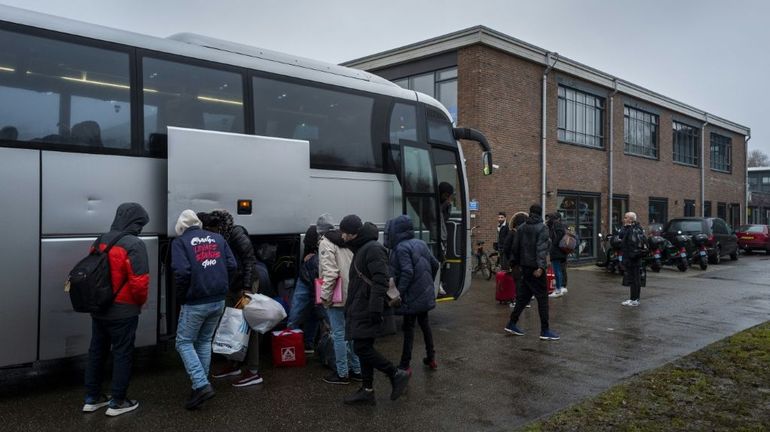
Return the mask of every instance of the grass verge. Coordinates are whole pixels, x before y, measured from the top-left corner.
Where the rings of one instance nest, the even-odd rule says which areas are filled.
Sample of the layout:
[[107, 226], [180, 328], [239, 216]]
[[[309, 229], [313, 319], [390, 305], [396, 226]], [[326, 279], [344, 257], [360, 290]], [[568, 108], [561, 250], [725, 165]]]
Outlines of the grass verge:
[[639, 375], [597, 396], [566, 409], [546, 419], [526, 425], [522, 430], [528, 432], [553, 431], [770, 431], [770, 321], [762, 324], [717, 342], [687, 356], [654, 370]]

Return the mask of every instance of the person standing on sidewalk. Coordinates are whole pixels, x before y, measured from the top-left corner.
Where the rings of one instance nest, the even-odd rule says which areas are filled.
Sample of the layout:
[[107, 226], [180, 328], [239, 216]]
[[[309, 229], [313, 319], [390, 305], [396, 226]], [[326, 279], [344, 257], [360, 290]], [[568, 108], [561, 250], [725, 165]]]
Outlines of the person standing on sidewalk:
[[514, 308], [509, 321], [504, 330], [509, 333], [520, 336], [525, 334], [516, 325], [521, 313], [529, 303], [533, 294], [538, 302], [538, 308], [541, 324], [540, 339], [550, 341], [559, 340], [559, 336], [549, 328], [547, 281], [546, 274], [548, 253], [550, 249], [550, 241], [547, 229], [543, 223], [542, 216], [542, 208], [537, 204], [533, 204], [529, 210], [529, 216], [525, 224], [519, 227], [512, 247], [513, 259], [513, 264], [519, 266], [522, 274], [522, 286], [517, 288], [516, 304]]
[[390, 399], [395, 401], [405, 392], [410, 377], [407, 372], [399, 369], [381, 355], [374, 347], [376, 337], [382, 332], [383, 322], [383, 311], [386, 302], [389, 276], [387, 251], [378, 241], [379, 233], [376, 226], [368, 221], [365, 225], [357, 215], [348, 215], [339, 223], [342, 237], [354, 252], [353, 263], [351, 267], [348, 294], [345, 306], [346, 324], [346, 338], [353, 341], [354, 350], [361, 362], [363, 385], [359, 390], [344, 399], [344, 404], [357, 405], [375, 405], [376, 401], [373, 388], [374, 372], [375, 367], [389, 377], [392, 388]]
[[549, 235], [551, 243], [550, 254], [550, 260], [555, 276], [556, 289], [548, 297], [555, 298], [561, 297], [568, 292], [564, 278], [566, 266], [567, 254], [560, 248], [559, 243], [566, 233], [565, 227], [561, 222], [561, 217], [557, 211], [547, 216], [547, 225], [549, 229]]
[[[330, 332], [335, 358], [335, 370], [323, 378], [324, 382], [331, 384], [348, 385], [352, 380], [359, 382], [363, 380], [360, 360], [354, 351], [353, 342], [346, 340], [345, 333], [346, 327], [345, 304], [349, 294], [350, 270], [353, 257], [353, 253], [343, 239], [343, 235], [339, 231], [334, 229], [332, 216], [326, 213], [319, 216], [316, 225], [321, 240], [318, 247], [319, 255], [319, 264], [318, 271], [323, 284], [321, 290], [321, 300], [329, 321]], [[342, 296], [340, 302], [333, 302], [333, 291], [341, 277]]]
[[[109, 232], [101, 236], [91, 248], [103, 251], [117, 236], [122, 236], [109, 251], [110, 275], [113, 290], [116, 294], [113, 304], [103, 312], [92, 314], [92, 335], [85, 374], [85, 384], [87, 392], [82, 412], [94, 412], [103, 407], [108, 406], [105, 415], [116, 416], [138, 409], [138, 402], [127, 398], [127, 391], [131, 374], [135, 336], [141, 308], [147, 300], [149, 284], [149, 273], [148, 256], [145, 244], [138, 237], [144, 227], [149, 221], [149, 217], [145, 209], [138, 203], [123, 203], [118, 208]], [[102, 393], [102, 383], [103, 367], [109, 353], [112, 347], [112, 382], [111, 399]]]
[[625, 267], [625, 271], [623, 277], [623, 286], [630, 286], [630, 298], [622, 302], [621, 305], [633, 307], [639, 306], [640, 302], [641, 280], [642, 266], [641, 261], [645, 252], [646, 238], [643, 230], [641, 226], [637, 221], [637, 215], [633, 212], [629, 212], [624, 215], [624, 225], [619, 233], [619, 237], [621, 241], [621, 249], [623, 253], [623, 263]]
[[[235, 273], [230, 275], [230, 286], [226, 296], [226, 306], [233, 307], [248, 293], [254, 293], [258, 292], [257, 261], [251, 240], [245, 227], [235, 224], [233, 217], [227, 210], [218, 209], [208, 213], [198, 213], [198, 217], [202, 221], [204, 230], [210, 231], [222, 235], [233, 254], [237, 264], [237, 269]], [[212, 378], [221, 378], [231, 376], [238, 376], [231, 384], [235, 387], [243, 387], [262, 383], [263, 379], [259, 372], [260, 341], [258, 332], [250, 331], [245, 362], [232, 361], [228, 360], [220, 369], [212, 373]]]
[[427, 356], [423, 359], [423, 364], [433, 370], [437, 369], [432, 332], [429, 323], [428, 312], [436, 306], [434, 286], [434, 276], [438, 271], [440, 263], [431, 253], [426, 243], [422, 240], [414, 238], [414, 227], [411, 218], [407, 215], [401, 215], [387, 222], [385, 230], [386, 237], [385, 246], [391, 250], [389, 259], [391, 273], [402, 299], [401, 304], [395, 313], [403, 315], [403, 329], [404, 335], [402, 352], [399, 368], [411, 374], [410, 364], [414, 339], [415, 322], [419, 323], [423, 336]]
[[176, 348], [180, 355], [192, 383], [192, 392], [184, 407], [190, 410], [195, 409], [207, 400], [214, 397], [215, 393], [207, 378], [210, 366], [212, 341], [218, 322], [224, 310], [225, 298], [229, 288], [229, 277], [237, 270], [237, 264], [234, 256], [224, 238], [219, 234], [203, 230], [201, 222], [194, 211], [188, 209], [181, 212], [175, 227], [178, 237], [172, 241], [172, 259], [171, 266], [174, 272], [177, 301], [182, 304], [179, 319], [176, 338]]

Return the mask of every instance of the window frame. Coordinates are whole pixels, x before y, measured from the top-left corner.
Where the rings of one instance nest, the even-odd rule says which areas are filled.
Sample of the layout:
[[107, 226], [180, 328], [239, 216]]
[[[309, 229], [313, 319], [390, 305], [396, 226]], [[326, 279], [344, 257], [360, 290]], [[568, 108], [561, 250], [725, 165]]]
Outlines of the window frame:
[[[712, 171], [731, 174], [732, 172], [732, 138], [715, 132], [710, 132], [710, 168]], [[724, 147], [725, 151], [725, 157], [727, 158], [727, 162], [721, 161], [717, 164], [715, 154], [721, 153], [718, 148], [715, 152], [715, 146], [720, 147]], [[726, 169], [722, 168], [726, 165]]]
[[[556, 133], [558, 142], [568, 144], [600, 150], [605, 150], [605, 138], [604, 134], [606, 113], [606, 98], [566, 85], [559, 83], [557, 86], [557, 112]], [[566, 117], [568, 110], [567, 104], [571, 103], [575, 105], [575, 127], [577, 124], [577, 110], [578, 104], [583, 111], [583, 127], [587, 128], [587, 113], [589, 106], [588, 101], [581, 102], [575, 98], [575, 100], [569, 100], [566, 95], [567, 90], [572, 91], [585, 97], [589, 97], [593, 98], [594, 104], [593, 108], [598, 111], [599, 119], [599, 127], [593, 134], [589, 134], [586, 130], [582, 132], [578, 131], [577, 127], [573, 130], [567, 130], [568, 120]], [[586, 137], [598, 138], [599, 145], [594, 145], [586, 143], [581, 143], [576, 140], [571, 140], [567, 138], [567, 133], [572, 133], [576, 135], [582, 135]], [[561, 116], [565, 115], [563, 123]], [[564, 89], [564, 96], [560, 95]], [[596, 105], [598, 101], [601, 105]], [[564, 108], [562, 110], [562, 104], [564, 104]]]
[[[624, 106], [624, 154], [654, 160], [659, 160], [660, 156], [660, 115], [626, 104]], [[654, 126], [654, 131], [650, 129], [650, 136], [653, 141], [652, 148], [654, 152], [653, 156], [642, 153], [632, 151], [631, 147], [637, 147], [646, 148], [646, 144], [629, 143], [628, 139], [632, 120], [635, 124], [633, 129], [636, 130], [636, 124], [641, 122], [643, 127], [646, 124]], [[642, 117], [649, 115], [651, 119], [655, 119], [655, 123], [645, 121], [644, 118], [631, 118], [631, 111], [642, 113]], [[644, 137], [644, 128], [641, 133]]]
[[[700, 155], [700, 129], [685, 123], [674, 120], [672, 122], [672, 159], [674, 163], [681, 165], [693, 167], [699, 167], [702, 159]], [[688, 156], [677, 152], [678, 148], [689, 145], [688, 144], [692, 145], [692, 152], [690, 158], [695, 162], [689, 162], [685, 160]], [[677, 142], [682, 140], [686, 142]], [[691, 141], [690, 143], [686, 141]]]

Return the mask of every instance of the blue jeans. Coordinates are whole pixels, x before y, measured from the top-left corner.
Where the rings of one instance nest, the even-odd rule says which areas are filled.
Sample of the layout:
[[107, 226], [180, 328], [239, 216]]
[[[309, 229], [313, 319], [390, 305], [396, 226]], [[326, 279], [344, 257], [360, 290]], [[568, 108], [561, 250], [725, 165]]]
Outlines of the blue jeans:
[[176, 348], [179, 353], [187, 372], [191, 379], [193, 390], [209, 385], [208, 376], [211, 360], [212, 340], [224, 309], [224, 300], [216, 302], [194, 305], [182, 305], [179, 320], [176, 338]]
[[348, 361], [350, 363], [350, 367], [354, 373], [361, 374], [361, 365], [358, 357], [353, 350], [353, 341], [345, 341], [345, 321], [344, 308], [340, 307], [331, 307], [327, 309], [327, 315], [329, 319], [331, 330], [331, 337], [333, 341], [336, 363], [337, 374], [341, 377], [349, 377]]
[[566, 264], [566, 263], [559, 261], [553, 260], [551, 262], [555, 276], [555, 280], [556, 288], [560, 289], [564, 287], [563, 268]]
[[92, 335], [87, 365], [85, 373], [85, 384], [87, 392], [87, 398], [96, 400], [101, 394], [103, 367], [111, 348], [113, 357], [111, 397], [117, 401], [122, 401], [126, 398], [126, 394], [131, 374], [132, 362], [136, 330], [138, 323], [138, 316], [115, 320], [92, 319]]
[[296, 282], [291, 304], [287, 326], [292, 329], [299, 329], [304, 323], [304, 341], [305, 347], [312, 347], [314, 338], [318, 328], [319, 322], [316, 309], [318, 308], [315, 304], [315, 299], [314, 286], [310, 286], [298, 278]]

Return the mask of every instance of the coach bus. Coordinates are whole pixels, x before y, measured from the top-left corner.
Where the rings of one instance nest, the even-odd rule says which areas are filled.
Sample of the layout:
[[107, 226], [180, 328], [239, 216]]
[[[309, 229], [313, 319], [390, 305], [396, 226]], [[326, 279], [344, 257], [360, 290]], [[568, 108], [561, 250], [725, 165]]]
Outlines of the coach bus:
[[[0, 367], [17, 366], [87, 353], [90, 336], [90, 317], [73, 312], [63, 287], [67, 274], [99, 234], [108, 230], [120, 202], [138, 202], [147, 209], [151, 219], [141, 235], [150, 255], [151, 277], [149, 299], [140, 317], [137, 346], [153, 345], [174, 333], [176, 313], [168, 251], [176, 217], [184, 207], [203, 212], [222, 207], [235, 215], [235, 222], [247, 228], [274, 281], [294, 278], [303, 232], [324, 212], [339, 219], [353, 212], [383, 228], [386, 220], [405, 212], [414, 218], [417, 233], [438, 252], [446, 249], [441, 278], [449, 298], [458, 299], [470, 284], [469, 212], [465, 161], [459, 138], [479, 142], [481, 163], [469, 164], [485, 174], [491, 173], [491, 153], [483, 135], [472, 129], [454, 128], [447, 110], [436, 100], [365, 72], [193, 34], [181, 34], [162, 39], [103, 27], [0, 5], [0, 200], [5, 227], [0, 255]], [[448, 183], [455, 189], [448, 218], [440, 210], [439, 184]]]

